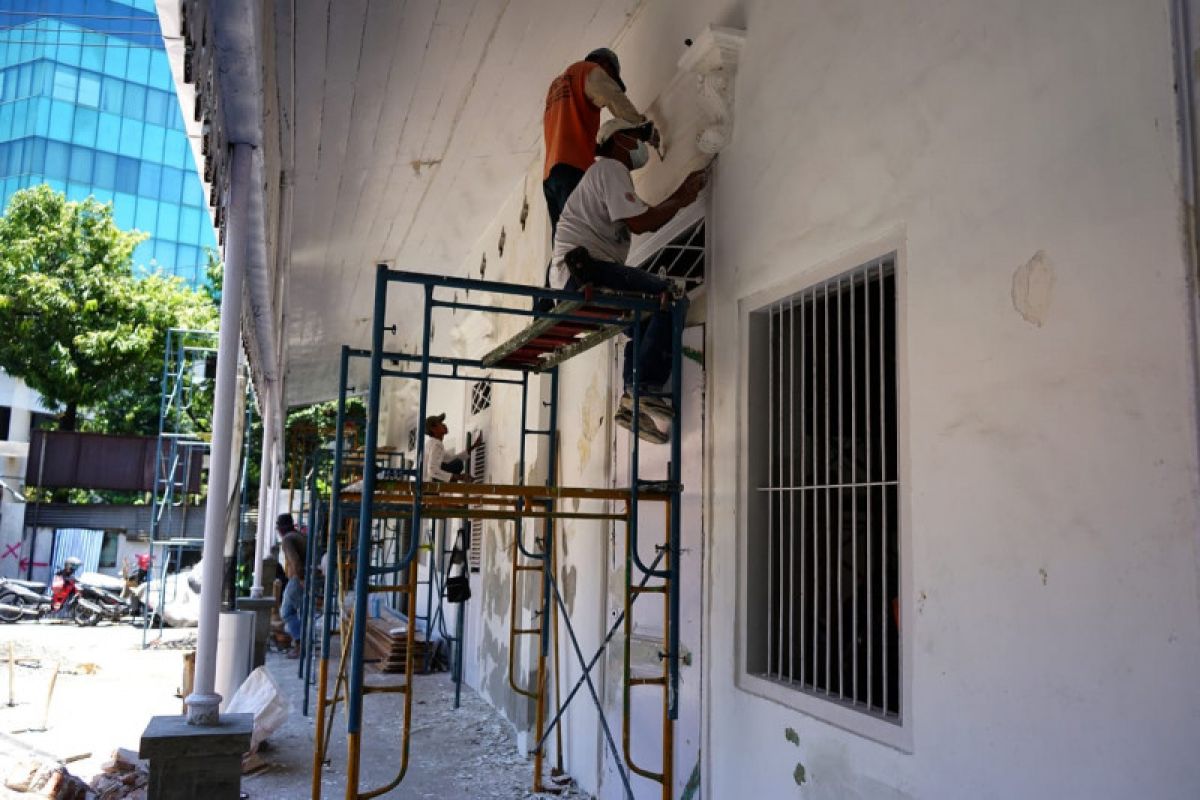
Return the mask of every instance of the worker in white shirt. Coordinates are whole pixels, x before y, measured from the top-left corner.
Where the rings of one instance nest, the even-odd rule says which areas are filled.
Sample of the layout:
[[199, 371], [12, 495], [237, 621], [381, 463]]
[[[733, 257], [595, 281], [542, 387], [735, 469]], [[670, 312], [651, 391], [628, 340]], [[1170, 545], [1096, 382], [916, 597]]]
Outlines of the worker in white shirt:
[[468, 445], [467, 450], [455, 454], [447, 459], [443, 440], [449, 429], [445, 423], [446, 413], [426, 417], [425, 424], [424, 464], [423, 477], [424, 482], [434, 482], [469, 481], [470, 477], [466, 466], [469, 453], [482, 443], [482, 436], [478, 437]]
[[[548, 282], [554, 288], [578, 293], [585, 285], [655, 296], [672, 290], [672, 283], [661, 277], [625, 264], [631, 245], [631, 236], [659, 230], [698, 197], [708, 178], [704, 170], [691, 173], [671, 195], [657, 205], [649, 205], [636, 195], [631, 173], [648, 163], [648, 147], [633, 131], [635, 124], [615, 117], [604, 123], [597, 135], [596, 159], [566, 203], [557, 230]], [[668, 390], [672, 366], [672, 315], [665, 307], [640, 323], [639, 350], [634, 354], [632, 338], [625, 348], [623, 374], [625, 388], [615, 420], [619, 426], [632, 430], [633, 411], [632, 388], [635, 361], [639, 368], [639, 437], [658, 444], [669, 442], [668, 432], [657, 425], [654, 414], [673, 420], [675, 413]], [[675, 301], [686, 308], [686, 297]]]

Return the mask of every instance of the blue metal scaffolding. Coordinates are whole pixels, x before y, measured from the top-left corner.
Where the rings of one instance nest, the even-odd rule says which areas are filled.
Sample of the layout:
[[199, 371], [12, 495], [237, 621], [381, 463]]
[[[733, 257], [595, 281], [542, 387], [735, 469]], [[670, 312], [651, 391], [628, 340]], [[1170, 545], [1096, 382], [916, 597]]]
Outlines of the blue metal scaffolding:
[[[643, 480], [639, 475], [641, 386], [638, 364], [632, 364], [632, 436], [628, 487], [598, 489], [557, 486], [559, 364], [626, 330], [633, 339], [633, 352], [639, 352], [642, 319], [669, 307], [672, 321], [672, 364], [670, 392], [676, 423], [681, 417], [682, 334], [687, 304], [668, 297], [607, 292], [586, 287], [580, 292], [391, 270], [377, 266], [371, 350], [342, 349], [330, 513], [326, 545], [330, 556], [325, 578], [318, 685], [317, 743], [314, 751], [313, 798], [319, 798], [325, 751], [337, 703], [346, 703], [348, 760], [345, 796], [350, 800], [379, 796], [401, 784], [408, 766], [418, 582], [416, 564], [425, 521], [451, 519], [497, 519], [515, 523], [510, 653], [519, 635], [537, 636], [537, 674], [532, 689], [520, 688], [510, 673], [511, 687], [535, 702], [534, 791], [543, 791], [545, 743], [579, 690], [585, 686], [595, 703], [606, 741], [628, 797], [634, 796], [631, 774], [661, 783], [661, 797], [670, 799], [673, 789], [673, 722], [678, 716], [681, 439], [678, 423], [671, 426], [669, 467], [665, 479]], [[382, 472], [377, 468], [381, 390], [385, 377], [418, 381], [418, 421], [427, 418], [430, 381], [439, 380], [485, 382], [522, 387], [519, 484], [424, 483], [421, 478], [425, 455], [424, 437], [417, 437], [415, 466]], [[592, 658], [585, 657], [558, 585], [555, 558], [556, 521], [562, 519], [610, 520], [626, 525], [625, 608]], [[369, 593], [400, 590], [408, 601], [404, 685], [370, 685], [364, 675]], [[362, 792], [359, 787], [364, 695], [384, 691], [404, 694], [398, 775], [386, 785]], [[434, 310], [460, 310], [529, 317], [532, 325], [482, 358], [458, 358], [430, 353]], [[658, 677], [633, 677], [630, 668], [631, 606], [643, 593], [660, 595], [664, 611], [663, 673]], [[349, 486], [342, 481], [347, 456], [343, 439], [349, 358], [370, 358], [370, 377], [361, 481]], [[640, 686], [658, 687], [663, 702], [662, 767], [657, 771], [636, 765], [630, 754], [630, 690]], [[394, 284], [417, 286], [422, 294], [422, 333], [417, 353], [387, 352], [384, 347], [388, 313], [388, 288]], [[590, 671], [620, 628], [624, 627], [622, 745], [618, 748]], [[553, 635], [556, 656], [560, 621], [583, 674], [547, 724], [547, 660]], [[644, 563], [638, 545], [639, 503], [662, 502], [666, 513], [666, 534], [651, 564]], [[334, 611], [341, 592], [353, 581], [353, 605], [345, 611], [338, 677], [328, 698], [327, 673]], [[390, 520], [402, 524], [408, 545], [388, 564], [372, 558], [373, 531]], [[524, 628], [518, 618], [516, 581], [526, 571], [537, 578], [540, 598], [534, 624]], [[549, 461], [545, 486], [525, 486], [527, 437], [544, 437]], [[532, 427], [527, 417], [531, 375], [549, 378], [548, 427]], [[458, 291], [534, 300], [534, 309], [459, 301]], [[561, 510], [559, 500], [599, 501], [623, 506], [616, 512]], [[528, 541], [523, 521], [542, 521], [541, 536]], [[435, 534], [429, 561], [431, 583], [438, 540]], [[435, 612], [427, 605], [426, 632], [431, 630]], [[342, 516], [357, 511], [356, 525]]]
[[[167, 331], [164, 352], [158, 435], [151, 503], [150, 534], [151, 567], [147, 575], [143, 598], [143, 648], [147, 646], [147, 639], [153, 620], [157, 617], [160, 636], [164, 622], [163, 609], [168, 599], [167, 578], [173, 561], [176, 571], [181, 566], [183, 551], [200, 549], [203, 539], [189, 539], [183, 535], [185, 519], [190, 510], [189, 497], [200, 489], [189, 485], [208, 455], [210, 447], [207, 434], [197, 430], [191, 407], [203, 391], [208, 380], [207, 365], [216, 355], [216, 332], [173, 328]], [[158, 574], [157, 611], [152, 612], [150, 606], [151, 577]], [[201, 411], [199, 417], [206, 418], [208, 413]]]

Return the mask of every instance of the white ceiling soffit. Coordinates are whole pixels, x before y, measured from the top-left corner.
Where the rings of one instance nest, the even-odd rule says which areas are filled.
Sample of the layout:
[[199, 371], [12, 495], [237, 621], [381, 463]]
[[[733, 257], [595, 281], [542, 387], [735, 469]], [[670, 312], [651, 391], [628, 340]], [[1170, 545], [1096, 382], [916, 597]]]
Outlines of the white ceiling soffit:
[[[527, 168], [541, 153], [541, 109], [550, 79], [593, 48], [614, 43], [643, 2], [633, 0], [280, 0], [277, 5], [275, 38], [281, 112], [277, 121], [283, 153], [292, 151], [290, 249], [286, 307], [284, 323], [287, 403], [296, 405], [335, 397], [339, 346], [369, 347], [375, 264], [386, 260], [403, 269], [443, 274], [457, 272], [472, 247]], [[540, 209], [540, 186], [530, 186], [530, 203]]]

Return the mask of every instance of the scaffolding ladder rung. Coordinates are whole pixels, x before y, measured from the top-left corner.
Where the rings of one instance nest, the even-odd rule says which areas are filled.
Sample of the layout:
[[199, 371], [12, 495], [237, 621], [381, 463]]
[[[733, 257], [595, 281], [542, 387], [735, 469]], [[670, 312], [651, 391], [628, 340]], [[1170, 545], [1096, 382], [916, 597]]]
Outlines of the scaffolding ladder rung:
[[657, 686], [666, 687], [666, 677], [644, 678], [634, 678], [632, 677], [628, 679], [628, 685], [632, 687], [635, 686]]

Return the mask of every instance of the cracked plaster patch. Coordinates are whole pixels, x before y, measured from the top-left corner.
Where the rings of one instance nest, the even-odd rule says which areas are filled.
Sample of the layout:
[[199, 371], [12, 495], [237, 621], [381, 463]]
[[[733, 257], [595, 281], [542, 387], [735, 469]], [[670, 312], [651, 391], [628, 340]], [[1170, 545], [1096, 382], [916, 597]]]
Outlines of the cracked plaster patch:
[[1012, 282], [1012, 302], [1015, 310], [1030, 324], [1041, 327], [1045, 321], [1050, 308], [1055, 278], [1054, 266], [1043, 250], [1038, 250], [1031, 259], [1015, 271]]

